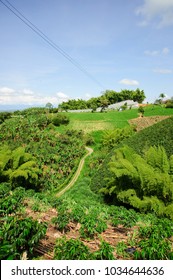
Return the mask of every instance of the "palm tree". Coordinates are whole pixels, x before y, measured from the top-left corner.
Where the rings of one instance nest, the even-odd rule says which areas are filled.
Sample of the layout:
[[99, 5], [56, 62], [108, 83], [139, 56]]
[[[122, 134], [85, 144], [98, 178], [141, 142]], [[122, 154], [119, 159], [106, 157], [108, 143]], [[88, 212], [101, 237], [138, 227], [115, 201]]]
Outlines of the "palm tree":
[[158, 96], [163, 99], [164, 98], [167, 96], [163, 93], [162, 93]]
[[162, 92], [159, 96], [160, 105], [161, 104], [163, 103], [163, 99], [167, 96], [163, 93]]

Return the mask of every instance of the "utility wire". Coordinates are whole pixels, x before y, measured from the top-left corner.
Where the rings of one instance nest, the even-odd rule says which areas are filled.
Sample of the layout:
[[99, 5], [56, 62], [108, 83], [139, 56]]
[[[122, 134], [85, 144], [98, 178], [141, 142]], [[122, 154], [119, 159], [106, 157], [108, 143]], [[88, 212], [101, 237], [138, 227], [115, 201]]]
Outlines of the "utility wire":
[[[80, 64], [67, 53], [55, 43], [44, 33], [35, 25], [29, 20], [16, 8], [7, 0], [5, 0], [7, 3], [3, 2], [5, 1], [0, 0], [1, 3], [17, 17], [34, 32], [45, 41], [53, 48], [63, 56], [76, 67], [84, 74], [89, 78], [93, 80], [98, 85], [103, 89], [105, 90], [105, 87], [92, 75]], [[8, 3], [8, 5], [6, 4]]]

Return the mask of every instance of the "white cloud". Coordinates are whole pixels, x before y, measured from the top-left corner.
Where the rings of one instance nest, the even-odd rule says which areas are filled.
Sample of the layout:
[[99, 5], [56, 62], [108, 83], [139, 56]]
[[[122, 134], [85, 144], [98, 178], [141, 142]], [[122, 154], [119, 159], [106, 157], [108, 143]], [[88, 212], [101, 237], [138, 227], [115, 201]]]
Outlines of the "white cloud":
[[6, 94], [10, 94], [15, 92], [15, 90], [7, 87], [1, 87], [0, 90], [0, 95], [1, 93]]
[[33, 92], [32, 90], [28, 89], [17, 90], [8, 88], [9, 87], [4, 87], [0, 88], [0, 105], [15, 105], [38, 106], [43, 106], [47, 103], [49, 102], [53, 104], [53, 106], [56, 106], [63, 101], [67, 101], [69, 98], [67, 95], [61, 92], [59, 92], [52, 96], [43, 96], [39, 94]]
[[170, 69], [154, 69], [153, 72], [161, 74], [169, 74], [173, 73], [173, 71]]
[[34, 93], [32, 90], [28, 89], [23, 89], [22, 92], [23, 94], [28, 95], [33, 95]]
[[141, 6], [137, 8], [136, 13], [137, 15], [141, 15], [144, 19], [140, 22], [140, 25], [146, 26], [154, 20], [156, 19], [157, 21], [157, 26], [160, 27], [168, 26], [173, 24], [173, 0], [144, 0], [144, 4]]
[[131, 86], [135, 86], [140, 84], [139, 83], [137, 80], [123, 79], [119, 81], [119, 83]]
[[57, 92], [56, 95], [58, 99], [58, 103], [65, 102], [69, 100], [69, 96], [61, 92]]

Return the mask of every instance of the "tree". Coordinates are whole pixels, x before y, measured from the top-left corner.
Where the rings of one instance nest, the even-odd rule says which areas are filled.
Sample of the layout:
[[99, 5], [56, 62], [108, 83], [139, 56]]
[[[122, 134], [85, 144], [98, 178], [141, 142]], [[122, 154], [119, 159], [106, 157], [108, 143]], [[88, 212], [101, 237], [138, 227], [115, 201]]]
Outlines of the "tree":
[[106, 98], [102, 97], [100, 100], [101, 112], [103, 112], [108, 106], [108, 100]]
[[67, 102], [62, 102], [62, 104], [59, 104], [58, 108], [62, 111], [66, 111], [67, 112], [70, 108], [71, 110], [69, 103]]
[[167, 96], [163, 93], [162, 92], [159, 96], [159, 100], [158, 98], [160, 104], [164, 103], [163, 102], [163, 99]]
[[133, 92], [133, 101], [137, 101], [138, 103], [142, 103], [146, 97], [144, 91], [139, 89], [138, 87], [136, 90], [136, 91]]
[[141, 117], [143, 117], [145, 111], [143, 107], [144, 106], [139, 106], [138, 111], [139, 112]]
[[49, 109], [49, 110], [53, 108], [53, 105], [49, 102], [48, 102], [45, 107]]
[[94, 112], [99, 106], [99, 98], [94, 98], [94, 97], [86, 101], [87, 107], [88, 108], [93, 109]]
[[159, 98], [163, 99], [164, 98], [167, 96], [163, 93], [162, 92], [159, 96]]

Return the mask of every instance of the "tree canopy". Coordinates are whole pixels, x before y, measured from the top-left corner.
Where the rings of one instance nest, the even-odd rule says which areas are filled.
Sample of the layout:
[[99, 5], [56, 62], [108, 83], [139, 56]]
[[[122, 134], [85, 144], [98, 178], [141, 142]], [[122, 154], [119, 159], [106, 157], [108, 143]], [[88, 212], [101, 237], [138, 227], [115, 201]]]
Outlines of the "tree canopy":
[[142, 103], [146, 97], [144, 91], [138, 88], [135, 90], [129, 90], [125, 89], [120, 91], [121, 92], [117, 92], [113, 90], [107, 90], [104, 92], [102, 92], [101, 96], [97, 97], [93, 97], [86, 101], [87, 100], [77, 99], [79, 100], [72, 99], [66, 102], [62, 102], [59, 106], [60, 109], [66, 111], [70, 110], [85, 109], [92, 109], [93, 111], [97, 108], [100, 107], [104, 110], [108, 105], [127, 100], [131, 100], [135, 101], [139, 103]]

